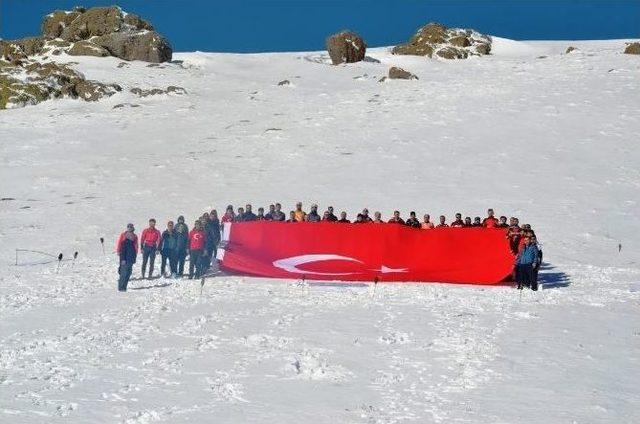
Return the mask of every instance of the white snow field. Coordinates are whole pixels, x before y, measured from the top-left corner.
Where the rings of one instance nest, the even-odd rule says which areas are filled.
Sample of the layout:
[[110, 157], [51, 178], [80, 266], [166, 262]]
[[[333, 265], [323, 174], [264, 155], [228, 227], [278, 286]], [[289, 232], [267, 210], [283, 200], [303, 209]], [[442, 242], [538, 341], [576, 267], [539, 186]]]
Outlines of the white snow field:
[[[324, 53], [233, 54], [179, 53], [174, 63], [152, 66], [135, 61], [118, 68], [119, 59], [59, 56], [91, 79], [122, 84], [124, 91], [97, 104], [65, 99], [0, 112], [0, 197], [0, 227], [0, 423], [185, 423], [640, 423], [640, 57], [622, 54], [625, 40], [573, 42], [518, 42], [495, 38], [492, 56], [456, 61], [392, 56], [387, 48], [370, 49], [368, 62], [332, 67]], [[485, 287], [436, 284], [340, 285], [226, 276], [208, 278], [201, 293], [199, 281], [161, 279], [131, 282], [127, 293], [116, 292], [115, 239], [129, 221], [141, 231], [150, 216], [161, 224], [184, 213], [190, 226], [203, 211], [251, 202], [255, 208], [279, 201], [289, 210], [297, 200], [356, 213], [365, 206], [389, 216], [394, 209], [439, 215], [483, 215], [488, 207], [533, 225], [546, 253], [541, 291], [520, 293], [511, 286]], [[165, 88], [170, 85], [183, 86], [189, 94], [136, 97], [128, 88]], [[419, 81], [377, 81], [394, 64], [419, 75]], [[59, 270], [55, 258], [22, 251], [15, 266], [16, 248], [66, 255]], [[102, 253], [99, 237], [106, 238], [106, 256]], [[569, 44], [580, 50], [563, 54]]]

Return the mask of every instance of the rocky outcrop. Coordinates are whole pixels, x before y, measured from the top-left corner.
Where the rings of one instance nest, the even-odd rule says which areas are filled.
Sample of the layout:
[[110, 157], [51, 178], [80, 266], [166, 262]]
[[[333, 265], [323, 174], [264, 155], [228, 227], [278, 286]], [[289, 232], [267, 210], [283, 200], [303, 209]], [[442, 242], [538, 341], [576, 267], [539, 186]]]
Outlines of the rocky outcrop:
[[68, 51], [67, 49], [67, 54], [74, 56], [92, 56], [103, 57], [110, 56], [110, 52], [103, 47], [89, 41], [84, 40], [74, 43], [73, 45]]
[[182, 95], [187, 93], [183, 87], [173, 86], [169, 86], [165, 89], [156, 88], [148, 89], [142, 89], [138, 87], [134, 87], [130, 89], [130, 92], [141, 97], [145, 97], [155, 95], [168, 94], [172, 93], [175, 94]]
[[0, 109], [36, 104], [46, 100], [64, 97], [79, 98], [88, 101], [95, 101], [114, 94], [123, 89], [115, 84], [106, 84], [95, 81], [86, 80], [84, 76], [66, 65], [50, 62], [41, 63], [37, 62], [19, 63], [11, 63], [0, 60]]
[[576, 50], [578, 50], [577, 48], [573, 46], [570, 46], [566, 49], [565, 54], [568, 54]]
[[32, 37], [19, 40], [0, 42], [0, 54], [9, 60], [22, 59], [29, 56], [50, 52], [56, 54], [66, 52], [72, 55], [113, 56], [126, 60], [138, 60], [156, 63], [170, 61], [172, 57], [172, 47], [166, 39], [156, 32], [150, 23], [133, 14], [129, 14], [114, 6], [114, 7], [77, 8], [72, 11], [56, 11], [44, 17], [42, 24], [42, 37]]
[[635, 42], [631, 43], [628, 43], [624, 51], [625, 54], [632, 54], [639, 55], [640, 53], [640, 42]]
[[148, 31], [129, 32], [116, 32], [92, 39], [92, 42], [104, 48], [113, 56], [126, 60], [140, 60], [148, 62], [158, 63], [171, 60], [172, 54], [172, 50], [170, 45], [167, 40], [154, 31]]
[[401, 79], [410, 80], [415, 79], [417, 81], [418, 77], [410, 72], [398, 67], [391, 67], [389, 70], [388, 74], [388, 78], [391, 79]]
[[333, 64], [335, 65], [343, 63], [352, 63], [361, 61], [365, 58], [366, 48], [366, 44], [362, 38], [357, 34], [347, 30], [334, 34], [327, 38], [326, 43], [326, 47]]
[[435, 55], [442, 58], [449, 59], [463, 59], [473, 56], [478, 56], [490, 54], [492, 41], [490, 37], [469, 29], [448, 28], [441, 24], [437, 23], [429, 23], [418, 30], [408, 42], [394, 47], [391, 53], [401, 55], [413, 55], [433, 57]]

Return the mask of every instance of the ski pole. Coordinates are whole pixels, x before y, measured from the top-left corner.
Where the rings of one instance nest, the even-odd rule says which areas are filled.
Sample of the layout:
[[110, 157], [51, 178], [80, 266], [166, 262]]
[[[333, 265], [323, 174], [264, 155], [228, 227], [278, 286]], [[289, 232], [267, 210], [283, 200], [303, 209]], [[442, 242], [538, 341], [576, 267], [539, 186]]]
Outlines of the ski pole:
[[57, 258], [58, 258], [58, 263], [56, 271], [56, 273], [58, 273], [62, 259], [63, 259], [63, 255], [64, 254], [60, 253]]
[[100, 237], [100, 242], [102, 246], [103, 256], [106, 254], [104, 244], [104, 238], [102, 237]]
[[200, 285], [201, 286], [200, 295], [201, 297], [203, 293], [203, 289], [205, 282], [205, 277], [202, 277]]
[[79, 252], [75, 251], [73, 256], [72, 267], [74, 267], [75, 261], [78, 255], [78, 253]]

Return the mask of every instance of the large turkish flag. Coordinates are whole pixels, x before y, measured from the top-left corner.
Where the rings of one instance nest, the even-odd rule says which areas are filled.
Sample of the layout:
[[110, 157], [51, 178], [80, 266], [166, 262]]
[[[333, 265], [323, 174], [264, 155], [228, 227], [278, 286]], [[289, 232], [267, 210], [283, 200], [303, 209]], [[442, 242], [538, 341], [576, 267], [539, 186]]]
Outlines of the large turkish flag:
[[514, 261], [506, 236], [506, 229], [468, 228], [441, 228], [426, 230], [412, 228], [397, 224], [380, 224], [300, 223], [257, 221], [256, 222], [226, 223], [221, 246], [218, 252], [221, 267], [227, 271], [260, 277], [349, 281], [438, 282], [478, 284], [495, 284], [505, 280], [512, 272]]

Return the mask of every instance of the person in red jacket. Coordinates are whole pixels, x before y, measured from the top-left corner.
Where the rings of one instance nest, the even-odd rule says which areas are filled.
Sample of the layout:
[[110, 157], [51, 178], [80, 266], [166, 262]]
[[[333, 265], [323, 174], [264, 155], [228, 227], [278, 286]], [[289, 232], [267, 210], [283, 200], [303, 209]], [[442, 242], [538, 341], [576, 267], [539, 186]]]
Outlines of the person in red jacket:
[[143, 258], [142, 265], [142, 278], [146, 277], [145, 276], [147, 262], [149, 262], [149, 271], [148, 278], [151, 279], [154, 269], [154, 263], [156, 254], [161, 242], [161, 234], [155, 227], [156, 221], [153, 217], [149, 221], [149, 227], [144, 230], [143, 231], [140, 238], [140, 247], [142, 251]]
[[119, 256], [122, 252], [124, 243], [127, 238], [127, 233], [133, 233], [134, 248], [136, 255], [138, 252], [138, 236], [134, 233], [135, 229], [133, 224], [129, 223], [126, 228], [127, 228], [125, 232], [121, 233], [118, 239], [116, 246], [116, 252]]
[[497, 227], [499, 223], [498, 219], [495, 218], [493, 209], [488, 209], [487, 214], [488, 215], [482, 222], [482, 226], [486, 228], [493, 228]]
[[189, 279], [193, 279], [194, 277], [198, 278], [202, 275], [201, 259], [204, 250], [206, 239], [206, 235], [201, 220], [196, 220], [194, 226], [194, 227], [189, 234], [189, 242], [188, 246], [189, 250], [189, 259], [190, 263], [189, 268]]

